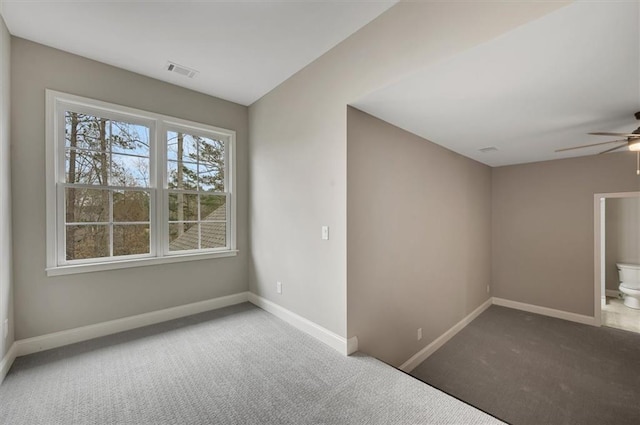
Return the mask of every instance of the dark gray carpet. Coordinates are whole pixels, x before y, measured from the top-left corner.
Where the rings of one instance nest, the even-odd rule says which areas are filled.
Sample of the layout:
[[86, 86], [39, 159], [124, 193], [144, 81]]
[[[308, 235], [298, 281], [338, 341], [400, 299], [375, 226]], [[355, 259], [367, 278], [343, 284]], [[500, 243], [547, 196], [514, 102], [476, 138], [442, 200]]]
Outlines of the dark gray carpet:
[[235, 306], [19, 358], [0, 387], [0, 424], [259, 424], [494, 424], [500, 421], [372, 358], [362, 355], [346, 357], [271, 315], [248, 304]]
[[599, 425], [608, 424], [640, 424], [640, 334], [610, 328], [589, 326], [497, 306], [492, 306], [413, 371], [412, 375], [513, 425], [564, 424]]

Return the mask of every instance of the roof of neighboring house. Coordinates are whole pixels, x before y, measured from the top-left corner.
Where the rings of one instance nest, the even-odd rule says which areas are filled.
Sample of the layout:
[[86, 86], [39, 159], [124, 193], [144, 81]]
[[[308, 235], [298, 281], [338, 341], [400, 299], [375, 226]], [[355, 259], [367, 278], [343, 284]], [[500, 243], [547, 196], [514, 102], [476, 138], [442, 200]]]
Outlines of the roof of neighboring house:
[[[226, 247], [226, 205], [223, 204], [204, 218], [201, 222], [201, 247], [204, 248]], [[170, 251], [175, 251], [197, 249], [198, 245], [198, 226], [192, 226], [181, 235], [169, 243]]]

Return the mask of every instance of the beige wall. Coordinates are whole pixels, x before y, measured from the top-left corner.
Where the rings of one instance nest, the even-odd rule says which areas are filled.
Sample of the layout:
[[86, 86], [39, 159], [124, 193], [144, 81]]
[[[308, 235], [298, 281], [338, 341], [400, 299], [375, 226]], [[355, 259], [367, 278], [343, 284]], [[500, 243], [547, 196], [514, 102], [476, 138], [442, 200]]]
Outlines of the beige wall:
[[[0, 360], [6, 354], [14, 340], [13, 295], [12, 266], [11, 237], [11, 197], [10, 174], [11, 163], [10, 156], [10, 36], [1, 15], [0, 18]], [[2, 323], [9, 319], [9, 332], [7, 338], [2, 337]]]
[[[347, 336], [347, 251], [347, 177], [346, 106], [372, 91], [481, 43], [563, 6], [566, 2], [401, 2], [283, 83], [250, 107], [250, 182], [251, 270], [250, 290], [342, 336]], [[330, 226], [330, 241], [322, 241], [320, 237], [322, 225]], [[283, 294], [276, 294], [276, 280], [283, 281]]]
[[[347, 171], [348, 213], [347, 253], [348, 269], [347, 303], [349, 335], [357, 335], [361, 350], [395, 366], [399, 366], [470, 313], [488, 299], [487, 287], [490, 283], [491, 256], [491, 168], [450, 151], [353, 108], [348, 109]], [[423, 329], [423, 340], [417, 341], [417, 328]]]
[[605, 245], [606, 289], [618, 290], [619, 278], [616, 263], [625, 263], [640, 264], [640, 196], [625, 198], [608, 198], [605, 202]]
[[[12, 177], [13, 199], [14, 265], [16, 338], [20, 339], [245, 291], [248, 287], [247, 266], [248, 261], [247, 220], [247, 108], [146, 77], [17, 38], [12, 38], [12, 130]], [[234, 257], [72, 275], [46, 278], [45, 271], [45, 93], [46, 88], [235, 130], [237, 134], [238, 256]]]
[[[16, 337], [24, 338], [247, 290], [247, 267], [248, 263], [251, 290], [343, 336], [347, 336], [347, 132], [346, 105], [369, 92], [472, 47], [552, 11], [568, 3], [474, 2], [402, 2], [279, 86], [250, 107], [250, 158], [247, 153], [247, 108], [16, 38], [12, 42], [12, 177], [14, 221], [13, 261], [15, 289]], [[50, 278], [45, 277], [44, 144], [44, 88], [48, 88], [237, 130], [238, 134], [238, 257]], [[250, 263], [247, 254], [247, 212], [250, 216], [252, 238]], [[320, 226], [331, 225], [331, 240], [320, 240]], [[251, 162], [251, 211], [247, 197], [248, 158]], [[275, 280], [284, 282], [283, 295], [275, 294]]]
[[594, 193], [628, 192], [640, 190], [640, 179], [635, 172], [635, 155], [628, 152], [493, 168], [492, 173], [492, 209], [493, 213], [492, 254], [493, 296], [589, 316], [594, 316]]

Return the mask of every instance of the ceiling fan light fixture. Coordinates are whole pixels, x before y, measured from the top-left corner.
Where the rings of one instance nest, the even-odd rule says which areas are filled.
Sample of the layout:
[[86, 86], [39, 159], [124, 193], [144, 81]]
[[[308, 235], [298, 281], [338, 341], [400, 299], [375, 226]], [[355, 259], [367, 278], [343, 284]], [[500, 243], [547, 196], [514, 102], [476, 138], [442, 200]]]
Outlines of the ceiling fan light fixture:
[[638, 138], [634, 140], [628, 142], [628, 147], [630, 151], [640, 151], [640, 138]]

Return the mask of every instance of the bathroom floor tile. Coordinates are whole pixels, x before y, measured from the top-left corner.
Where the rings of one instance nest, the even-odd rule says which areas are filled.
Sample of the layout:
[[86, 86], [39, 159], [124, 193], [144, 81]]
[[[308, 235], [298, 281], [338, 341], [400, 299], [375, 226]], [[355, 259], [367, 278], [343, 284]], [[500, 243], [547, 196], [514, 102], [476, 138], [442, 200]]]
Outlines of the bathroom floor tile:
[[630, 308], [624, 305], [623, 300], [610, 297], [606, 297], [606, 304], [603, 308], [602, 313], [602, 325], [616, 328], [640, 333], [640, 310]]

